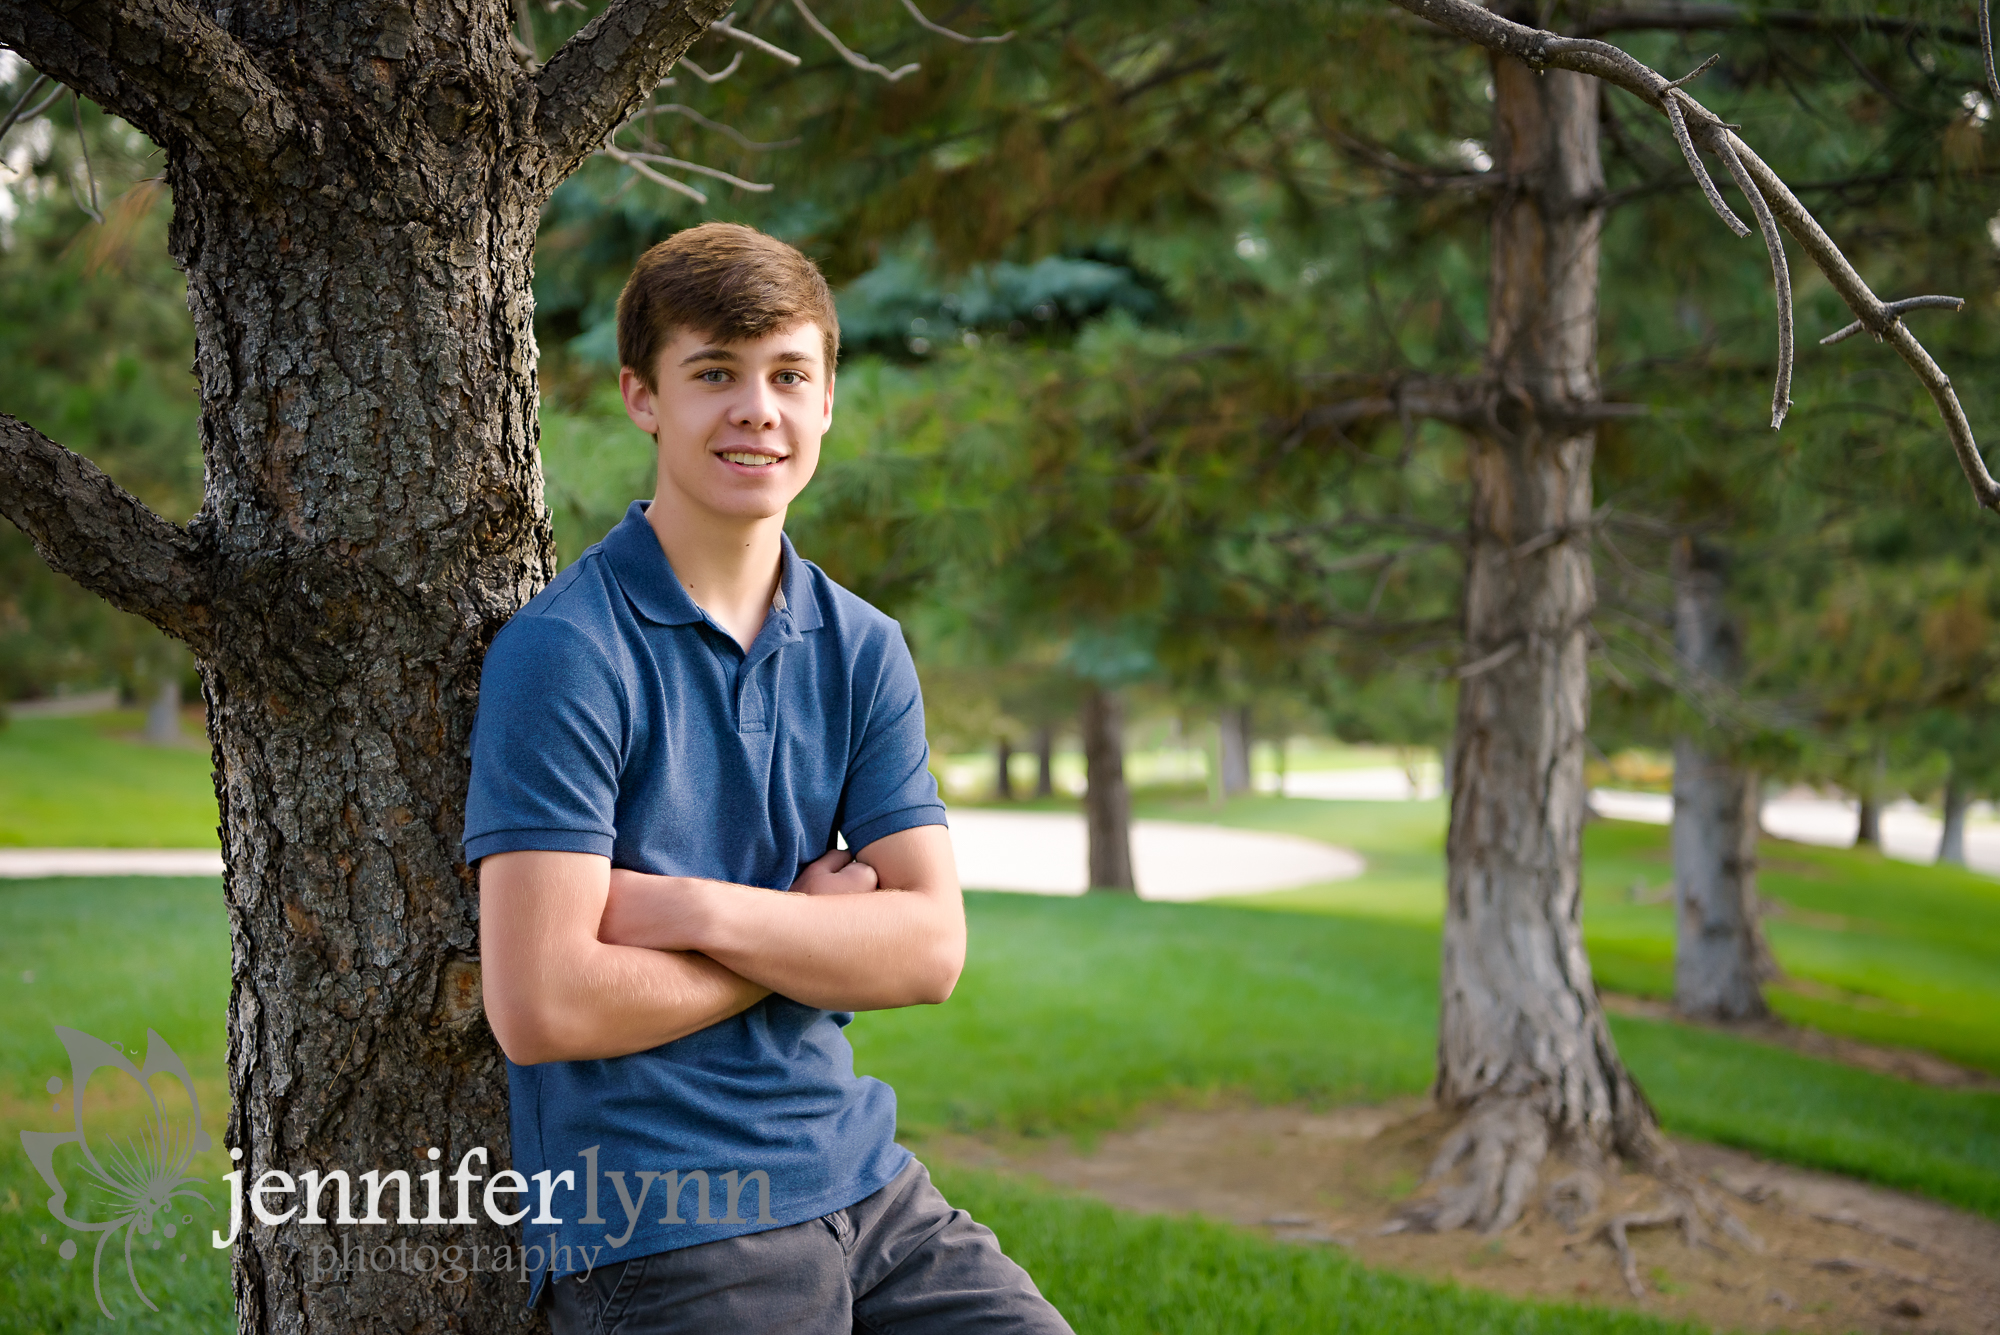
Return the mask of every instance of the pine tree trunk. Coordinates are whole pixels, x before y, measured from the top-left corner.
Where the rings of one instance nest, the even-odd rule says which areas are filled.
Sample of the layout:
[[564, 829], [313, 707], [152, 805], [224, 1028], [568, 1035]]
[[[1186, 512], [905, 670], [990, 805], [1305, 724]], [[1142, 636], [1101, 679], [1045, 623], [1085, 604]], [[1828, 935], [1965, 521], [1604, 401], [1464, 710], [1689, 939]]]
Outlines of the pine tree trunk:
[[[187, 274], [202, 405], [204, 505], [185, 531], [154, 516], [79, 457], [13, 419], [0, 418], [0, 507], [53, 566], [191, 643], [204, 689], [220, 810], [232, 948], [226, 1145], [242, 1148], [246, 1183], [266, 1170], [449, 1171], [479, 1147], [487, 1178], [509, 1163], [507, 1075], [481, 1009], [476, 882], [460, 856], [468, 745], [483, 655], [494, 634], [556, 568], [538, 461], [531, 255], [541, 203], [719, 13], [720, 0], [614, 5], [533, 74], [510, 52], [506, 5], [432, 10], [379, 0], [325, 7], [160, 7], [108, 0], [73, 26], [70, 8], [28, 1], [0, 7], [0, 42], [143, 129], [164, 147], [175, 209], [169, 244]], [[519, 1276], [491, 1270], [493, 1251], [520, 1236], [486, 1222], [474, 1187], [474, 1225], [245, 1225], [232, 1253], [237, 1320], [243, 1332], [498, 1332], [524, 1324]], [[419, 1247], [482, 1249], [490, 1265], [459, 1283], [394, 1270], [328, 1274], [342, 1242], [420, 1255]]]
[[1010, 739], [1003, 735], [996, 741], [995, 795], [998, 800], [1011, 801], [1014, 796], [1010, 772], [1013, 750]]
[[1966, 866], [1965, 839], [1966, 819], [1971, 800], [1971, 792], [1955, 766], [1947, 781], [1942, 804], [1942, 830], [1936, 859], [1939, 864]]
[[[1694, 1018], [1731, 1021], [1761, 1018], [1769, 1013], [1760, 986], [1773, 969], [1759, 919], [1756, 880], [1760, 795], [1756, 776], [1692, 735], [1676, 738], [1673, 789], [1672, 843], [1677, 930], [1674, 999], [1676, 1011]], [[1727, 559], [1722, 551], [1683, 536], [1674, 547], [1675, 641], [1680, 658], [1700, 684], [1734, 685], [1741, 673], [1740, 629], [1726, 607]]]
[[1471, 1165], [1464, 1181], [1441, 1192], [1418, 1221], [1436, 1228], [1505, 1226], [1528, 1204], [1544, 1156], [1553, 1148], [1591, 1168], [1611, 1152], [1649, 1155], [1655, 1145], [1654, 1117], [1613, 1047], [1584, 951], [1580, 923], [1580, 840], [1585, 808], [1584, 761], [1588, 700], [1586, 629], [1595, 599], [1591, 559], [1591, 410], [1598, 401], [1595, 334], [1602, 177], [1597, 145], [1599, 84], [1589, 78], [1500, 58], [1493, 60], [1495, 169], [1515, 183], [1497, 202], [1492, 231], [1489, 370], [1497, 389], [1486, 428], [1471, 433], [1471, 509], [1464, 611], [1465, 656], [1454, 741], [1437, 1099], [1465, 1115], [1433, 1169], [1441, 1174], [1463, 1158]]
[[1080, 716], [1086, 767], [1085, 803], [1089, 889], [1136, 894], [1130, 846], [1130, 801], [1123, 770], [1123, 706], [1115, 692], [1093, 685], [1087, 690]]
[[[403, 173], [370, 172], [373, 192], [239, 202], [197, 162], [174, 167], [174, 249], [187, 270], [202, 384], [206, 501], [193, 526], [228, 570], [220, 612], [230, 629], [199, 660], [217, 769], [234, 957], [230, 1011], [231, 1143], [244, 1147], [246, 1178], [269, 1168], [428, 1171], [427, 1146], [454, 1166], [469, 1148], [485, 1146], [492, 1172], [509, 1162], [506, 1074], [480, 1008], [476, 885], [460, 856], [468, 739], [485, 647], [503, 623], [556, 568], [537, 459], [530, 257], [536, 219], [507, 188], [505, 155], [433, 138], [421, 117]], [[485, 1329], [513, 1323], [522, 1293], [505, 1277], [480, 1276], [458, 1289], [369, 1272], [332, 1286], [312, 1278], [313, 1247], [338, 1247], [350, 1229], [294, 1224], [246, 1229], [234, 1252], [238, 1318], [243, 1331]], [[371, 1227], [372, 1245], [506, 1245], [503, 1229]], [[432, 107], [455, 106], [435, 83]]]
[[1218, 714], [1220, 786], [1224, 797], [1236, 796], [1247, 792], [1251, 789], [1251, 711], [1248, 705], [1223, 707]]
[[1035, 738], [1035, 751], [1037, 766], [1034, 796], [1038, 798], [1047, 798], [1053, 795], [1054, 789], [1053, 773], [1054, 733], [1052, 728], [1045, 726], [1037, 730]]

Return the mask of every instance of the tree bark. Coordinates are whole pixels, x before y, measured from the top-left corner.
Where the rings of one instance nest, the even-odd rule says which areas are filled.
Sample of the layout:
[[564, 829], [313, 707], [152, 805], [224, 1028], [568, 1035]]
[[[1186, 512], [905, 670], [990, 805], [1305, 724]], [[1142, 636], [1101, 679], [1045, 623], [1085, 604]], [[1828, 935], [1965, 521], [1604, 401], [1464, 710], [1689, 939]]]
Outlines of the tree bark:
[[997, 799], [1010, 802], [1014, 796], [1010, 771], [1012, 758], [1014, 753], [1010, 739], [1003, 734], [996, 742], [995, 794]]
[[1224, 797], [1238, 796], [1251, 790], [1251, 754], [1252, 738], [1250, 705], [1225, 706], [1218, 714], [1220, 786]]
[[[244, 1149], [246, 1180], [267, 1169], [426, 1172], [484, 1146], [488, 1177], [509, 1162], [506, 1071], [480, 1009], [476, 883], [460, 856], [468, 745], [483, 654], [494, 634], [555, 570], [538, 460], [531, 256], [541, 201], [660, 78], [727, 0], [615, 1], [535, 77], [509, 52], [507, 6], [425, 9], [379, 0], [329, 7], [200, 9], [170, 0], [77, 8], [26, 1], [0, 5], [0, 43], [135, 123], [165, 148], [175, 210], [169, 244], [187, 274], [202, 403], [205, 502], [186, 531], [158, 519], [83, 460], [12, 419], [0, 419], [0, 507], [53, 565], [195, 648], [215, 764], [232, 943], [227, 1144]], [[243, 1332], [416, 1332], [515, 1329], [525, 1320], [516, 1277], [485, 1270], [456, 1285], [376, 1270], [314, 1278], [313, 1248], [342, 1241], [332, 1226], [246, 1226], [233, 1254], [237, 1320]], [[518, 1239], [481, 1219], [479, 1225], [369, 1227], [369, 1245], [497, 1248]]]
[[1942, 805], [1942, 829], [1936, 860], [1939, 864], [1966, 866], [1965, 839], [1966, 820], [1972, 794], [1955, 765], [1944, 789]]
[[[1730, 1021], [1763, 1018], [1768, 1012], [1760, 984], [1775, 971], [1759, 920], [1756, 881], [1760, 797], [1756, 776], [1692, 734], [1676, 738], [1673, 788], [1672, 845], [1677, 929], [1674, 998], [1676, 1011], [1693, 1018]], [[1709, 684], [1733, 686], [1741, 672], [1741, 631], [1726, 607], [1727, 557], [1721, 550], [1684, 536], [1674, 544], [1675, 647], [1698, 690]]]
[[1085, 798], [1089, 890], [1136, 894], [1130, 845], [1130, 800], [1123, 769], [1123, 705], [1115, 692], [1093, 684], [1088, 689], [1081, 709], [1081, 729], [1085, 756], [1087, 784]]
[[1497, 202], [1492, 226], [1488, 370], [1495, 387], [1486, 426], [1470, 433], [1471, 508], [1464, 613], [1465, 652], [1453, 749], [1437, 1099], [1464, 1116], [1432, 1167], [1436, 1177], [1467, 1160], [1467, 1175], [1412, 1212], [1414, 1221], [1433, 1228], [1502, 1227], [1521, 1215], [1551, 1148], [1593, 1170], [1612, 1151], [1647, 1158], [1659, 1144], [1652, 1112], [1615, 1052], [1585, 954], [1580, 925], [1580, 844], [1585, 805], [1583, 777], [1588, 700], [1586, 628], [1595, 601], [1590, 551], [1592, 433], [1588, 410], [1599, 401], [1595, 344], [1602, 178], [1597, 139], [1599, 84], [1587, 77], [1493, 58], [1495, 171], [1513, 184]]
[[1037, 730], [1035, 738], [1035, 749], [1037, 768], [1034, 796], [1038, 798], [1052, 797], [1054, 791], [1053, 774], [1054, 734], [1052, 727], [1044, 726]]
[[1863, 791], [1858, 800], [1856, 847], [1871, 847], [1879, 849], [1881, 845], [1879, 797], [1874, 790]]

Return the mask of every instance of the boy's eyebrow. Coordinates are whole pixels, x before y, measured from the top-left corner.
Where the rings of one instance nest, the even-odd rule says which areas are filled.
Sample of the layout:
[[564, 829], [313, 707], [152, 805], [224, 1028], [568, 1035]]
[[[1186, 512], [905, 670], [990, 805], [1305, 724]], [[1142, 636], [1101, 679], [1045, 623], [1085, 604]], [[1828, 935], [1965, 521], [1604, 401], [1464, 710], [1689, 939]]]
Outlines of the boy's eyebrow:
[[734, 353], [722, 346], [710, 346], [699, 349], [681, 360], [679, 366], [686, 366], [703, 361], [725, 361], [732, 362], [739, 360]]

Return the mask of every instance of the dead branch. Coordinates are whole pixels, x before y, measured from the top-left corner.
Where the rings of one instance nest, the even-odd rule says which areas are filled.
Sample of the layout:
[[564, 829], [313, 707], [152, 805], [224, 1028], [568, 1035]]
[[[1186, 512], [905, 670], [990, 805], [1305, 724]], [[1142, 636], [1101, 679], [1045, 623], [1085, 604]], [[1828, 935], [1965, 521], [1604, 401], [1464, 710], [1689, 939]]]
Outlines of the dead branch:
[[689, 57], [683, 56], [677, 67], [685, 69], [694, 74], [705, 83], [712, 85], [722, 82], [734, 74], [741, 65], [743, 57], [741, 52], [736, 52], [726, 66], [715, 74], [710, 74]]
[[793, 53], [783, 49], [756, 35], [735, 27], [733, 15], [726, 15], [712, 26], [711, 31], [748, 45], [794, 68], [798, 67], [802, 62], [801, 58]]
[[535, 169], [544, 193], [553, 190], [659, 87], [676, 61], [729, 8], [733, 0], [614, 0], [552, 55], [532, 80], [535, 91], [535, 123], [543, 160]]
[[635, 173], [664, 187], [687, 196], [699, 204], [707, 204], [708, 196], [694, 187], [660, 173], [638, 157], [607, 143], [599, 152], [603, 156], [632, 168]]
[[0, 512], [28, 536], [45, 563], [124, 610], [140, 616], [206, 653], [213, 629], [204, 555], [190, 532], [159, 517], [90, 462], [16, 419], [0, 414]]
[[893, 71], [851, 50], [816, 16], [804, 0], [792, 0], [793, 5], [810, 27], [832, 46], [843, 59], [853, 67], [878, 76], [893, 84], [921, 67], [914, 62], [903, 65]]
[[748, 191], [760, 193], [771, 191], [774, 187], [771, 183], [757, 183], [749, 181], [722, 170], [694, 162], [652, 153], [620, 151], [616, 159], [627, 164], [648, 163], [696, 173], [714, 178]]
[[[1929, 295], [1903, 299], [1885, 304], [1884, 311], [1893, 316], [1898, 316], [1907, 311], [1926, 308], [1941, 308], [1956, 311], [1963, 307], [1965, 299], [1951, 296]], [[1823, 346], [1832, 346], [1862, 331], [1864, 327], [1863, 321], [1857, 320], [1818, 341]]]
[[0, 140], [4, 137], [19, 120], [32, 118], [37, 115], [58, 97], [63, 90], [59, 87], [31, 112], [24, 113], [23, 109], [39, 90], [49, 82], [46, 76], [37, 72], [4, 120], [0, 120]]
[[1743, 188], [1763, 224], [1768, 211], [1772, 225], [1765, 228], [1781, 304], [1781, 368], [1774, 396], [1774, 427], [1780, 423], [1788, 400], [1790, 360], [1789, 280], [1776, 227], [1780, 225], [1799, 242], [1865, 328], [1895, 348], [1933, 397], [1962, 470], [1980, 506], [2000, 510], [2000, 486], [1990, 474], [1951, 383], [1923, 346], [1868, 285], [1786, 184], [1728, 125], [1671, 81], [1614, 45], [1593, 39], [1563, 36], [1510, 21], [1469, 0], [1393, 0], [1398, 6], [1486, 49], [1518, 59], [1535, 68], [1563, 68], [1590, 75], [1628, 91], [1673, 120], [1676, 110], [1684, 117], [1691, 142], [1722, 159]]
[[1003, 43], [1013, 38], [1013, 30], [997, 36], [973, 37], [964, 35], [934, 22], [925, 16], [913, 0], [902, 0], [903, 6], [920, 26], [926, 30], [964, 44], [970, 45]]
[[1979, 38], [1982, 51], [1987, 91], [1996, 99], [1996, 105], [2000, 105], [2000, 72], [1996, 72], [1996, 67], [1991, 18], [1990, 0], [1978, 0]]
[[753, 141], [732, 127], [707, 117], [693, 108], [680, 104], [657, 104], [640, 108], [631, 119], [635, 122], [646, 117], [671, 114], [687, 118], [706, 128], [725, 135], [744, 149], [755, 152], [766, 152], [798, 145], [802, 140], [798, 137], [777, 141]]
[[200, 8], [183, 0], [121, 0], [117, 3], [62, 4], [55, 0], [8, 0], [0, 5], [0, 45], [21, 55], [35, 70], [127, 120], [171, 151], [186, 144], [219, 169], [247, 179], [260, 172], [303, 128], [289, 95], [236, 39]]

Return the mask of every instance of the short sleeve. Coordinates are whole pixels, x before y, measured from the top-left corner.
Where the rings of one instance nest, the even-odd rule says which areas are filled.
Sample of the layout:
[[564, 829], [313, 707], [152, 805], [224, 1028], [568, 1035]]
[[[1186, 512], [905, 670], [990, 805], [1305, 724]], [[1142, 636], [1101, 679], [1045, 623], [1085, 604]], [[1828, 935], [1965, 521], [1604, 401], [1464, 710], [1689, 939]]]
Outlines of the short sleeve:
[[859, 849], [884, 836], [917, 826], [946, 824], [946, 812], [930, 770], [921, 694], [914, 665], [899, 628], [894, 628], [883, 653], [844, 786], [840, 831], [849, 849]]
[[468, 863], [498, 852], [533, 850], [595, 853], [609, 857], [614, 847], [616, 804], [629, 712], [624, 690], [605, 651], [578, 628], [557, 618], [531, 615], [510, 622], [496, 639], [483, 665], [480, 697], [474, 726], [464, 842]]

